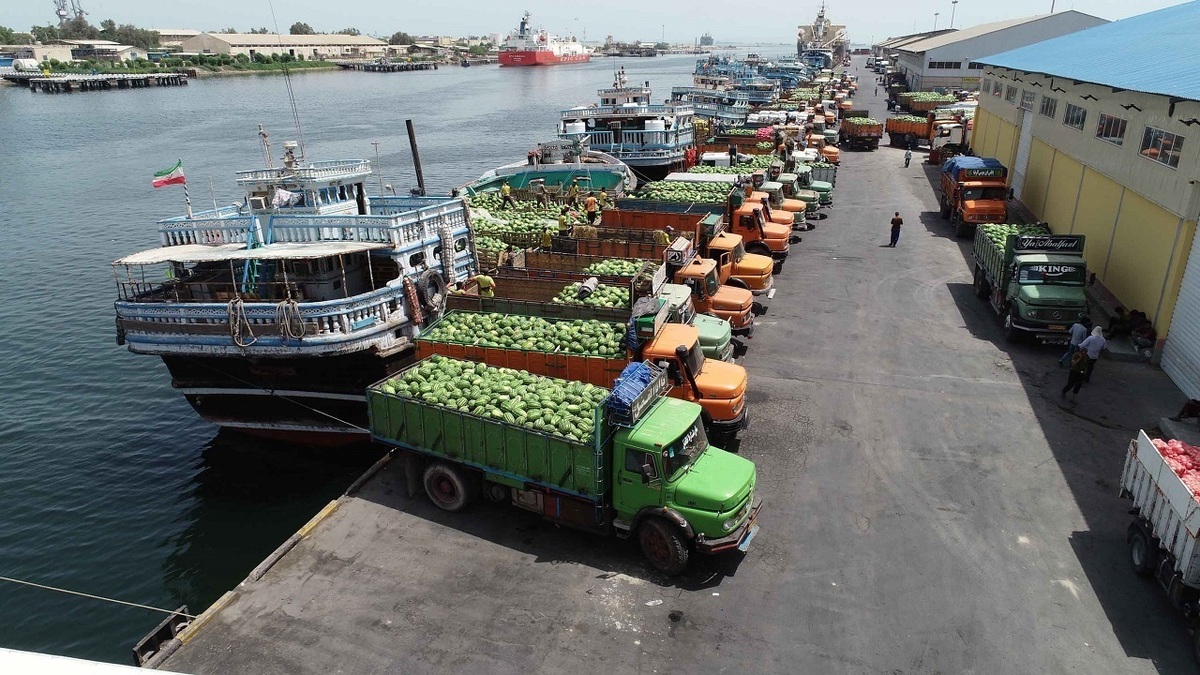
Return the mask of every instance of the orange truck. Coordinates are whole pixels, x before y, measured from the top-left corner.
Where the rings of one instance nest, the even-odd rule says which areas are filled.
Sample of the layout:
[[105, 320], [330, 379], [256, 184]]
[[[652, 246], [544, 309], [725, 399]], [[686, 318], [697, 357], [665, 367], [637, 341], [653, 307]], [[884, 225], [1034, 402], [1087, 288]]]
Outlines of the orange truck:
[[884, 132], [884, 127], [880, 122], [865, 115], [860, 116], [847, 117], [843, 120], [839, 129], [840, 145], [847, 146], [852, 149], [873, 150], [877, 148]]
[[941, 168], [940, 212], [943, 218], [949, 219], [957, 238], [969, 236], [978, 224], [1007, 222], [1007, 169], [998, 159], [961, 156], [946, 161]]
[[[703, 410], [702, 417], [707, 432], [716, 437], [731, 437], [747, 425], [746, 394], [748, 379], [745, 369], [739, 365], [704, 357], [696, 326], [667, 322], [668, 308], [666, 302], [650, 300], [646, 310], [632, 309], [635, 339], [626, 341], [635, 345], [621, 353], [583, 352], [575, 350], [481, 346], [472, 335], [454, 340], [447, 338], [429, 338], [439, 324], [457, 313], [471, 310], [453, 309], [428, 327], [417, 341], [418, 358], [423, 359], [434, 354], [521, 370], [534, 374], [585, 382], [602, 387], [611, 387], [626, 365], [634, 361], [649, 361], [667, 369], [672, 383], [668, 396], [698, 403]], [[615, 330], [629, 324], [610, 321], [603, 311], [591, 318], [584, 307], [570, 318], [561, 318], [562, 306], [546, 302], [508, 302], [504, 314], [494, 313], [497, 318], [522, 316], [535, 317], [554, 323], [581, 319], [610, 322]], [[479, 299], [486, 303], [496, 299]]]
[[961, 131], [955, 132], [955, 128], [962, 129], [962, 115], [957, 112], [938, 111], [923, 116], [913, 115], [904, 115], [890, 118], [885, 121], [884, 130], [888, 135], [889, 145], [893, 147], [931, 146], [936, 137], [952, 143], [962, 143], [966, 138], [953, 139], [942, 135], [944, 131], [948, 135], [955, 133], [963, 134]]
[[[752, 293], [746, 289], [722, 284], [718, 274], [716, 261], [695, 255], [695, 250], [687, 239], [681, 237], [676, 240], [686, 241], [689, 256], [669, 256], [670, 246], [659, 259], [666, 261], [665, 270], [667, 281], [686, 286], [691, 290], [693, 302], [698, 312], [719, 317], [728, 321], [734, 334], [751, 336], [754, 330]], [[601, 283], [608, 285], [627, 285], [634, 275], [625, 276], [599, 275], [583, 272], [589, 265], [606, 261], [612, 257], [593, 257], [541, 251], [525, 251], [515, 257], [515, 265], [502, 271], [507, 274], [521, 274], [534, 278], [555, 278], [564, 280], [564, 285], [573, 281], [581, 281], [593, 276]]]

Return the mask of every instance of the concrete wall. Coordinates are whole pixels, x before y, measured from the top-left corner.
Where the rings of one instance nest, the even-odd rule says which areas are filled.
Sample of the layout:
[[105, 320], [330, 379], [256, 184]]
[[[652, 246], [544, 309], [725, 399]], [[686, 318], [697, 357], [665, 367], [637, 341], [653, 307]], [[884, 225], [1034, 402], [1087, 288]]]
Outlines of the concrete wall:
[[251, 43], [239, 42], [232, 44], [220, 36], [205, 33], [182, 42], [182, 51], [199, 53], [243, 55], [260, 54], [268, 55], [277, 54], [286, 54], [307, 59], [320, 58], [355, 58], [368, 57], [373, 58], [383, 56], [387, 51], [388, 46], [381, 42], [377, 45], [304, 43], [290, 44], [286, 42], [281, 45], [270, 40], [272, 36], [264, 35], [261, 42]]
[[[919, 53], [902, 52], [898, 63], [917, 79], [915, 84], [910, 76], [910, 87], [916, 90], [977, 88], [983, 70], [969, 68], [969, 64], [982, 58], [1102, 24], [1108, 21], [1078, 12], [1067, 11], [1045, 16], [1040, 19], [966, 39]], [[927, 64], [931, 62], [960, 62], [963, 66], [958, 70], [939, 69], [929, 69]]]
[[[1194, 141], [1187, 137], [1188, 126], [1179, 121], [1200, 113], [1189, 110], [1195, 103], [1178, 103], [1174, 118], [1166, 118], [1166, 98], [1102, 88], [1046, 79], [1042, 86], [1033, 86], [1038, 77], [1008, 73], [1003, 83], [1038, 92], [1033, 114], [1033, 139], [1020, 201], [1055, 233], [1086, 234], [1085, 258], [1100, 284], [1122, 305], [1147, 312], [1162, 338], [1166, 338], [1192, 240], [1196, 232], [1197, 189], [1187, 182], [1200, 171], [1200, 126], [1192, 125]], [[991, 95], [989, 87], [978, 108], [972, 145], [977, 155], [998, 158], [1012, 169], [1021, 112], [1018, 106]], [[1185, 136], [1178, 170], [1138, 155], [1144, 126], [1148, 123]], [[1095, 138], [1097, 112], [1115, 110], [1127, 119], [1126, 134], [1122, 147]], [[1089, 110], [1083, 132], [1061, 123], [1067, 101]], [[1059, 98], [1054, 120], [1039, 113], [1042, 91]], [[1141, 113], [1119, 107], [1131, 102], [1144, 109]], [[1092, 94], [1098, 101], [1082, 98]]]

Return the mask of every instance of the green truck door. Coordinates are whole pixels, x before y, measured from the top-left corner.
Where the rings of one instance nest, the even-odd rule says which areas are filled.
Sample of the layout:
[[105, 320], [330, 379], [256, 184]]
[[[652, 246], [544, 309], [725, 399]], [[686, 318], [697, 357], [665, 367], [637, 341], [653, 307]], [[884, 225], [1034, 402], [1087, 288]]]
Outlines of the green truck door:
[[[614, 461], [616, 472], [615, 490], [613, 498], [614, 506], [621, 520], [630, 520], [638, 511], [647, 506], [655, 506], [663, 504], [663, 483], [661, 459], [658, 455], [636, 448], [628, 447], [618, 443], [615, 448]], [[643, 481], [642, 465], [650, 465], [653, 476], [648, 483]]]

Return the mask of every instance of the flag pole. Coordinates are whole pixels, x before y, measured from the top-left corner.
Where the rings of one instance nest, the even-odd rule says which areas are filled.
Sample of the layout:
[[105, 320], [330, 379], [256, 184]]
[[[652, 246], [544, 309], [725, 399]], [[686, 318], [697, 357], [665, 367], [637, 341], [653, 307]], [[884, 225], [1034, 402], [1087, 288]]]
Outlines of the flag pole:
[[213, 205], [214, 215], [218, 210], [217, 201], [215, 195], [215, 188], [214, 184], [213, 179], [210, 174], [210, 180], [209, 178], [210, 186], [210, 191], [212, 199]]
[[185, 203], [186, 215], [187, 219], [192, 219], [193, 215], [191, 207], [190, 198], [186, 182], [186, 180], [183, 184], [184, 193], [185, 197]]

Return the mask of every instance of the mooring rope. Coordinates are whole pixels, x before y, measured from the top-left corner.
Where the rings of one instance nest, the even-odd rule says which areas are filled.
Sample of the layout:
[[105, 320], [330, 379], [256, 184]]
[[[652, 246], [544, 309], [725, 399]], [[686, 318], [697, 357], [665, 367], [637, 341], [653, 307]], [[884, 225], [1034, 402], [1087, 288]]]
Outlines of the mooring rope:
[[195, 615], [187, 614], [182, 612], [145, 605], [87, 593], [66, 589], [8, 577], [0, 576], [0, 580], [57, 592], [128, 606], [170, 614], [178, 614], [194, 620]]

